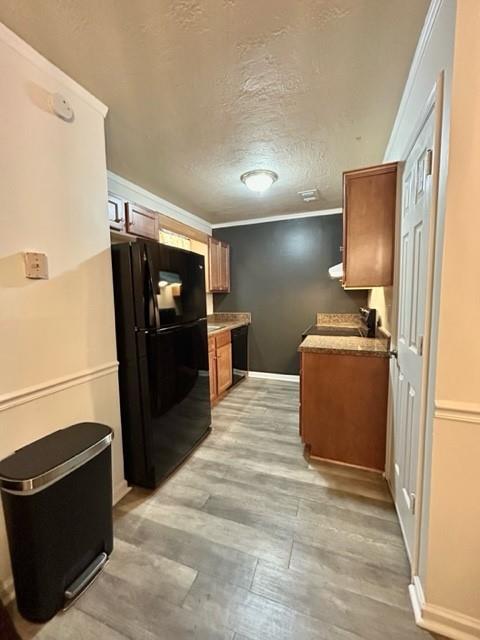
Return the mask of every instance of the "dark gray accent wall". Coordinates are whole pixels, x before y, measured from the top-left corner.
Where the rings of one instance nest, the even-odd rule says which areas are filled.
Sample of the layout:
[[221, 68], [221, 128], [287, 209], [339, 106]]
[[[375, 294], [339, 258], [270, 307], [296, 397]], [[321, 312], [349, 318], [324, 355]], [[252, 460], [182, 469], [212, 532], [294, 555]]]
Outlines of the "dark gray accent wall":
[[330, 280], [327, 268], [340, 261], [340, 246], [342, 242], [342, 215], [331, 215], [216, 229], [213, 236], [231, 243], [231, 294], [214, 294], [214, 310], [218, 312], [237, 311], [248, 311], [252, 313], [252, 324], [250, 328], [250, 370], [288, 374], [298, 374], [299, 362], [297, 351], [302, 332], [315, 321], [315, 312], [346, 313], [356, 312], [359, 306], [365, 306], [367, 301], [367, 291], [344, 291], [338, 281]]

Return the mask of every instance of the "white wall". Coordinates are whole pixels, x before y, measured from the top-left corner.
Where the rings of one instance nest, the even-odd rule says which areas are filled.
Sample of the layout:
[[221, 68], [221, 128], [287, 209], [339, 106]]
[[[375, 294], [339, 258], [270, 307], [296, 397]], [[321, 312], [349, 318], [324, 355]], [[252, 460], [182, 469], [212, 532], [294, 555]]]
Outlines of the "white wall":
[[[17, 448], [60, 427], [87, 420], [104, 422], [114, 429], [113, 462], [113, 481], [117, 495], [125, 488], [121, 440], [108, 223], [106, 217], [107, 180], [104, 138], [104, 116], [107, 109], [0, 24], [0, 351], [0, 458], [7, 456]], [[50, 279], [45, 281], [28, 280], [24, 277], [22, 255], [25, 250], [38, 250], [48, 254]], [[70, 123], [61, 120], [48, 110], [49, 93], [60, 91], [72, 103], [76, 118]], [[0, 583], [4, 588], [10, 573], [7, 546], [1, 517], [0, 544]]]

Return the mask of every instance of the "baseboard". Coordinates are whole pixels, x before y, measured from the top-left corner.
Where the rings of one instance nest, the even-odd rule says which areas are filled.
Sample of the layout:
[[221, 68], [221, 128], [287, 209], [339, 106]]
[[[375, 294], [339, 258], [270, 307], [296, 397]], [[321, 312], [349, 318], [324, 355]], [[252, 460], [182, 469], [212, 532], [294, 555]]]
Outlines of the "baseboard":
[[124, 479], [114, 487], [113, 494], [113, 505], [115, 505], [130, 491], [132, 487], [128, 485], [127, 481]]
[[422, 585], [418, 576], [414, 576], [412, 582], [409, 586], [409, 594], [414, 615], [417, 625], [421, 626], [422, 616], [422, 609], [425, 603]]
[[267, 379], [284, 381], [295, 382], [299, 383], [299, 375], [293, 375], [273, 373], [256, 371], [249, 371], [249, 377], [254, 378]]
[[445, 608], [430, 604], [425, 602], [422, 586], [419, 577], [415, 575], [413, 581], [409, 588], [409, 594], [417, 625], [433, 633], [439, 634], [454, 640], [480, 640], [480, 620], [475, 618], [470, 617]]

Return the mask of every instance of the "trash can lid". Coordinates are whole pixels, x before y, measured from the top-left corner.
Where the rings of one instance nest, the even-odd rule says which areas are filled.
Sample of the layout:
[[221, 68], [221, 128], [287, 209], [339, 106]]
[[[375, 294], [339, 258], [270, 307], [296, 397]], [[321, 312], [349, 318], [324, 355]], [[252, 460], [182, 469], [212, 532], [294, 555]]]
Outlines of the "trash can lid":
[[0, 488], [10, 492], [33, 493], [52, 484], [88, 461], [98, 454], [111, 443], [113, 435], [112, 428], [98, 423], [86, 422], [73, 425], [56, 431], [17, 450], [14, 454], [0, 461]]

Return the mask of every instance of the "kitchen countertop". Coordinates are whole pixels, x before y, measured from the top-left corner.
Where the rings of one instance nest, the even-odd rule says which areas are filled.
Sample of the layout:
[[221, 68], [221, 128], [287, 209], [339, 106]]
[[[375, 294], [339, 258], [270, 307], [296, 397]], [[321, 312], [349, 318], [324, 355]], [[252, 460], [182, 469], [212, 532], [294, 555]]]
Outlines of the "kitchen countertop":
[[210, 324], [221, 324], [222, 326], [218, 329], [208, 331], [208, 336], [216, 336], [226, 331], [230, 331], [233, 329], [246, 325], [251, 324], [244, 320], [242, 321], [228, 321], [220, 323], [221, 322], [209, 323]]
[[382, 357], [389, 357], [389, 352], [388, 339], [384, 338], [368, 338], [352, 336], [320, 336], [310, 335], [305, 338], [298, 348], [298, 352], [311, 353], [321, 353], [341, 355], [371, 356]]
[[[310, 353], [319, 353], [339, 355], [367, 356], [382, 357], [389, 357], [389, 337], [378, 328], [378, 336], [374, 338], [369, 338], [358, 336], [309, 335], [303, 340], [298, 349], [299, 352]], [[342, 327], [359, 327], [361, 323], [360, 317], [353, 314], [317, 314], [317, 324]]]
[[251, 314], [246, 312], [233, 312], [229, 313], [215, 313], [208, 316], [207, 319], [208, 325], [221, 325], [221, 327], [215, 330], [208, 332], [208, 336], [217, 336], [222, 333], [243, 326], [251, 324]]

